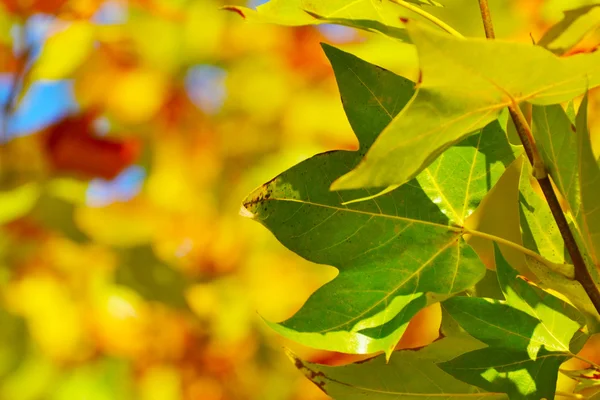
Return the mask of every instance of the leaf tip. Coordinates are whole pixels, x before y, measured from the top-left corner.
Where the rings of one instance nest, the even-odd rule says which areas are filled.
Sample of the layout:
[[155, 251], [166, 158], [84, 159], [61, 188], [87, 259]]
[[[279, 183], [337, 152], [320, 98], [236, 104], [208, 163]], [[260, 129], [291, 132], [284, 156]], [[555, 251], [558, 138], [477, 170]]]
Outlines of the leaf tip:
[[311, 368], [301, 359], [288, 349], [284, 348], [286, 354], [294, 364], [297, 369], [304, 374], [306, 378], [313, 382], [320, 390], [327, 394], [327, 387], [326, 389], [327, 382], [326, 377], [324, 372], [318, 370], [318, 368]]
[[232, 6], [224, 6], [220, 9], [224, 10], [229, 11], [236, 13], [242, 17], [242, 18], [246, 19], [246, 16], [240, 7]]
[[330, 191], [334, 191], [352, 189], [356, 189], [360, 188], [360, 185], [357, 186], [355, 180], [355, 170], [353, 170], [340, 177], [333, 181], [330, 187]]
[[320, 20], [325, 18], [320, 15], [305, 9], [303, 9], [304, 12], [313, 18]]
[[247, 218], [254, 219], [255, 215], [245, 207], [245, 203], [240, 206], [239, 215], [241, 215], [243, 217]]
[[391, 360], [391, 355], [392, 355], [395, 349], [395, 345], [394, 345], [385, 350], [385, 358], [386, 364], [389, 364], [390, 358]]
[[290, 349], [286, 347], [283, 348], [284, 352], [289, 359], [293, 362], [296, 367], [296, 368], [301, 369], [304, 367], [302, 360]]

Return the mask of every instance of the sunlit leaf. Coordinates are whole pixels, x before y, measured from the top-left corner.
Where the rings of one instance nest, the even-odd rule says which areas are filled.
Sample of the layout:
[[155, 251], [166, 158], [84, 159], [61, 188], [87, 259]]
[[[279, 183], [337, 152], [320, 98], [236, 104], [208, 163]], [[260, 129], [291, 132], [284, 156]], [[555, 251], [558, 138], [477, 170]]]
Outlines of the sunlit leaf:
[[336, 367], [325, 366], [304, 361], [292, 354], [290, 356], [299, 370], [322, 390], [334, 399], [355, 400], [367, 398], [375, 400], [422, 398], [451, 399], [501, 399], [507, 397], [503, 394], [486, 392], [453, 378], [438, 367], [436, 363], [448, 360], [462, 353], [475, 350], [484, 347], [481, 343], [465, 334], [446, 338], [418, 350], [396, 351], [388, 364], [383, 355], [359, 363]]
[[181, 381], [182, 377], [174, 366], [156, 366], [146, 370], [144, 376], [142, 376], [140, 384], [140, 400], [152, 400], [156, 399], [173, 400], [179, 400], [182, 396]]
[[512, 267], [508, 264], [499, 251], [496, 251], [496, 263], [498, 279], [506, 301], [469, 297], [454, 297], [444, 302], [443, 306], [456, 321], [470, 334], [490, 347], [469, 352], [454, 359], [440, 364], [442, 369], [459, 379], [487, 390], [507, 393], [511, 399], [525, 399], [554, 398], [557, 375], [560, 364], [572, 356], [570, 345], [571, 339], [584, 323], [582, 316], [572, 307], [563, 301], [524, 281]]
[[406, 15], [406, 10], [388, 1], [357, 0], [350, 3], [344, 0], [338, 0], [323, 2], [312, 2], [305, 0], [284, 1], [280, 0], [272, 0], [254, 10], [245, 7], [227, 6], [224, 9], [236, 12], [249, 21], [274, 23], [294, 26], [327, 23], [335, 23], [369, 31], [377, 31], [404, 40], [409, 39], [402, 28], [402, 24], [399, 17]]
[[117, 247], [133, 247], [149, 243], [155, 236], [161, 222], [155, 213], [155, 208], [144, 202], [129, 202], [127, 203], [116, 203], [101, 207], [80, 206], [76, 208], [74, 216], [77, 227], [91, 238], [99, 243]]
[[140, 68], [123, 73], [117, 77], [108, 90], [106, 102], [107, 109], [112, 115], [125, 123], [129, 123], [133, 124], [145, 122], [155, 114], [163, 104], [168, 91], [168, 84], [165, 76], [159, 72], [151, 69], [146, 69]]
[[415, 82], [419, 80], [419, 66], [417, 52], [415, 46], [408, 43], [390, 39], [382, 35], [374, 35], [370, 39], [362, 42], [345, 44], [338, 46], [341, 50], [351, 53], [372, 64], [377, 65]]
[[[523, 250], [519, 247], [522, 243], [518, 215], [518, 199], [519, 195], [518, 186], [524, 161], [526, 156], [522, 155], [507, 167], [502, 176], [482, 200], [478, 208], [465, 220], [465, 227], [471, 231], [476, 231], [504, 239], [505, 243], [498, 243], [506, 259], [515, 265], [521, 265], [523, 261]], [[476, 236], [471, 236], [468, 241], [487, 268], [495, 270], [494, 243], [487, 238]], [[491, 297], [490, 295], [477, 295], [481, 297]], [[480, 292], [476, 286], [476, 293]], [[506, 218], [510, 215], [515, 218]]]
[[69, 78], [75, 71], [87, 58], [93, 49], [95, 38], [95, 30], [93, 25], [89, 22], [72, 22], [48, 38], [43, 48], [39, 58], [34, 65], [32, 76], [32, 80], [43, 79], [62, 79]]
[[432, 31], [413, 22], [408, 24], [407, 28], [419, 54], [422, 74], [422, 81], [416, 94], [409, 104], [382, 133], [357, 168], [336, 181], [331, 187], [336, 190], [383, 186], [406, 183], [450, 146], [497, 118], [501, 110], [514, 102], [528, 101], [535, 104], [545, 105], [569, 100], [600, 83], [600, 53], [586, 54], [561, 59], [544, 49], [531, 45], [498, 41], [484, 41], [477, 39], [461, 39]]
[[356, 164], [380, 131], [406, 103], [414, 91], [411, 82], [328, 46], [324, 48], [332, 63], [339, 83], [345, 110], [361, 145], [359, 152], [331, 152], [318, 155], [296, 166], [259, 188], [244, 201], [245, 213], [268, 227], [285, 246], [311, 261], [336, 266], [340, 271], [339, 276], [313, 294], [297, 314], [280, 324], [271, 324], [280, 334], [314, 347], [353, 353], [369, 353], [383, 350], [389, 353], [398, 341], [411, 317], [419, 310], [437, 299], [470, 287], [482, 277], [485, 271], [474, 252], [463, 240], [460, 226], [502, 174], [504, 168], [514, 157], [504, 132], [496, 122], [452, 149], [407, 185], [371, 200], [343, 205], [348, 200], [366, 197], [373, 193], [366, 190], [336, 193], [328, 190], [331, 182]]
[[34, 206], [40, 195], [39, 186], [35, 183], [28, 183], [11, 190], [6, 190], [0, 191], [0, 225], [4, 224], [21, 217], [27, 214]]
[[[383, 18], [385, 19], [379, 22], [390, 22], [397, 18], [392, 17], [393, 13], [389, 10], [398, 10], [398, 7], [387, 1], [382, 1], [360, 0], [349, 3], [343, 0], [337, 0], [317, 3], [304, 0], [271, 0], [264, 4], [259, 6], [255, 10], [244, 7], [230, 6], [224, 8], [236, 12], [248, 20], [254, 20], [258, 22], [267, 22], [295, 26], [319, 23], [318, 19], [306, 12], [313, 13], [325, 18], [333, 18], [362, 19], [379, 20]], [[399, 26], [399, 21], [394, 21], [395, 26]]]
[[410, 38], [404, 29], [383, 24], [381, 22], [373, 20], [367, 20], [327, 17], [311, 12], [307, 12], [307, 13], [323, 23], [329, 23], [347, 26], [373, 32], [379, 32], [391, 37], [399, 39], [405, 42], [410, 42]]
[[[223, 37], [231, 33], [230, 31], [235, 28], [231, 25], [226, 25], [226, 14], [218, 8], [222, 5], [222, 2], [213, 0], [204, 0], [201, 2], [193, 2], [188, 5], [186, 17], [183, 27], [183, 31], [184, 55], [195, 61], [203, 61], [213, 59], [218, 57], [222, 50], [223, 43]], [[149, 44], [155, 42], [147, 38]], [[198, 43], [203, 43], [199, 47]]]
[[67, 288], [56, 279], [48, 275], [32, 274], [23, 279], [8, 286], [4, 293], [11, 310], [24, 318], [27, 323], [30, 334], [46, 357], [58, 362], [76, 361], [82, 353], [88, 349], [89, 339], [83, 324], [84, 314], [81, 305], [72, 301], [71, 296]]

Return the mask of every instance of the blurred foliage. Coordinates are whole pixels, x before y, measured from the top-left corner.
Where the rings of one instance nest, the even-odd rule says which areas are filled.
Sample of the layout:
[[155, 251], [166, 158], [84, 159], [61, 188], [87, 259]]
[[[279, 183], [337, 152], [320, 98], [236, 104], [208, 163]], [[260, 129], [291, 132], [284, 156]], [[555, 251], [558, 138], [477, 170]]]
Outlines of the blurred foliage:
[[[326, 41], [412, 79], [418, 74], [413, 46], [390, 41], [381, 35], [326, 25], [288, 28], [243, 22], [239, 15], [219, 9], [227, 3], [217, 0], [5, 0], [0, 5], [0, 234], [0, 400], [72, 399], [209, 400], [314, 400], [328, 398], [296, 371], [280, 348], [287, 345], [304, 359], [334, 365], [352, 360], [349, 356], [306, 349], [275, 336], [259, 317], [279, 321], [292, 315], [315, 289], [335, 276], [334, 269], [310, 264], [284, 248], [261, 226], [238, 216], [241, 199], [256, 186], [299, 161], [323, 150], [356, 148], [357, 144], [344, 114], [333, 75], [318, 42]], [[549, 25], [561, 19], [563, 10], [589, 2], [529, 0], [491, 3], [499, 36], [528, 40], [540, 38]], [[448, 0], [434, 12], [467, 35], [482, 36], [476, 1]], [[422, 345], [436, 337], [440, 310], [433, 308], [417, 315], [399, 345], [404, 348]], [[259, 3], [228, 2], [251, 7]]]

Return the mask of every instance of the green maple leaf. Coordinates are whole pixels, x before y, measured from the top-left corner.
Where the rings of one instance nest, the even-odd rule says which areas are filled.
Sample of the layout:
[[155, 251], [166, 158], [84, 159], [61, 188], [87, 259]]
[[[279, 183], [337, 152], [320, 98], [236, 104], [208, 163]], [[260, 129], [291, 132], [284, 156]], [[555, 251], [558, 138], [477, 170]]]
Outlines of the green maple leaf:
[[497, 121], [448, 151], [415, 179], [395, 190], [370, 200], [347, 204], [351, 200], [373, 195], [369, 190], [331, 192], [329, 188], [333, 180], [351, 170], [359, 161], [380, 132], [406, 104], [414, 93], [414, 83], [329, 46], [323, 46], [332, 64], [348, 118], [360, 142], [358, 152], [336, 151], [318, 155], [295, 166], [259, 188], [244, 201], [243, 213], [262, 223], [287, 247], [308, 260], [337, 267], [340, 272], [337, 277], [314, 293], [298, 313], [284, 322], [270, 325], [282, 335], [309, 346], [350, 353], [391, 352], [414, 314], [427, 305], [470, 287], [483, 277], [485, 269], [474, 252], [462, 237], [464, 222], [499, 178], [514, 155], [504, 132]]
[[422, 81], [416, 94], [409, 104], [384, 130], [356, 169], [337, 180], [331, 187], [336, 190], [402, 184], [410, 180], [448, 148], [470, 134], [497, 118], [502, 109], [515, 103], [526, 102], [541, 105], [555, 104], [573, 98], [600, 83], [600, 53], [584, 54], [566, 58], [560, 58], [540, 47], [526, 44], [475, 39], [461, 39], [427, 29], [411, 21], [406, 27], [418, 51], [422, 75]]
[[441, 368], [458, 379], [490, 391], [507, 393], [511, 399], [537, 399], [554, 397], [558, 369], [561, 363], [573, 356], [573, 352], [579, 350], [580, 344], [576, 348], [570, 349], [571, 341], [584, 324], [584, 320], [577, 310], [565, 302], [528, 283], [519, 277], [517, 271], [510, 267], [496, 246], [496, 266], [499, 283], [506, 300], [502, 301], [483, 298], [455, 297], [443, 302], [444, 308], [460, 326], [477, 339], [487, 344], [487, 348], [472, 351], [449, 361], [439, 364]]
[[490, 399], [504, 399], [507, 395], [500, 393], [490, 393], [456, 379], [439, 368], [436, 364], [452, 358], [462, 353], [485, 347], [482, 343], [466, 335], [460, 335], [442, 339], [418, 350], [406, 350], [394, 352], [394, 357], [387, 364], [385, 357], [381, 356], [357, 363], [339, 367], [332, 367], [306, 362], [291, 354], [290, 355], [296, 366], [304, 375], [326, 393], [334, 399], [355, 400], [368, 398], [373, 400], [433, 398], [443, 400]]

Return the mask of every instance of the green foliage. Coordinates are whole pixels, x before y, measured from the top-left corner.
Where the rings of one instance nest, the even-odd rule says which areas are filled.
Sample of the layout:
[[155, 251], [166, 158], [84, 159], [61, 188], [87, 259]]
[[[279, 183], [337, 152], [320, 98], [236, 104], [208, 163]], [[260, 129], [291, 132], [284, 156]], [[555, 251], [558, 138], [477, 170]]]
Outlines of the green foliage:
[[[316, 348], [357, 354], [386, 353], [364, 362], [340, 367], [321, 366], [292, 357], [297, 367], [330, 396], [341, 399], [386, 399], [407, 397], [545, 399], [554, 398], [560, 365], [577, 355], [591, 333], [598, 331], [598, 313], [587, 293], [581, 285], [582, 267], [598, 283], [596, 267], [600, 265], [600, 169], [590, 140], [587, 94], [576, 112], [572, 100], [600, 84], [599, 52], [561, 58], [600, 23], [594, 6], [571, 11], [537, 45], [457, 37], [426, 27], [423, 22], [398, 23], [402, 2], [302, 2], [291, 0], [274, 0], [256, 10], [237, 10], [250, 19], [293, 25], [331, 22], [379, 32], [397, 39], [406, 33], [419, 54], [420, 80], [415, 83], [328, 45], [323, 48], [334, 70], [345, 112], [361, 146], [356, 152], [336, 151], [320, 154], [298, 164], [258, 188], [244, 200], [242, 213], [265, 225], [284, 246], [310, 261], [337, 267], [339, 275], [315, 292], [292, 318], [268, 325], [285, 337]], [[394, 351], [413, 316], [426, 306], [442, 302], [441, 340], [415, 351]], [[507, 106], [526, 141], [528, 132], [535, 141], [532, 149], [553, 181], [564, 210], [548, 204], [550, 181], [542, 181], [545, 199], [520, 146], [511, 145], [507, 135]], [[563, 239], [566, 227], [554, 221], [563, 211], [586, 265], [574, 265]], [[504, 192], [509, 193], [507, 212], [491, 226], [483, 222]], [[422, 9], [419, 17], [443, 28], [443, 23]], [[520, 108], [530, 111], [530, 118], [517, 119]], [[490, 264], [490, 253], [471, 239], [494, 249]], [[581, 374], [578, 380], [593, 380], [593, 373]], [[511, 266], [502, 252], [511, 252]], [[505, 224], [516, 229], [499, 229]]]
[[[398, 3], [407, 3], [403, 1], [399, 2], [363, 0], [359, 0], [349, 3], [344, 0], [335, 0], [324, 2], [315, 2], [307, 0], [272, 0], [254, 10], [245, 7], [227, 6], [226, 9], [238, 12], [250, 21], [275, 23], [292, 26], [314, 24], [325, 22], [344, 21], [344, 25], [361, 28], [365, 26], [384, 25], [395, 27], [402, 27], [402, 22], [396, 17], [403, 9]], [[438, 2], [417, 0], [407, 2], [422, 5], [426, 4], [440, 6]]]
[[543, 105], [558, 103], [569, 100], [600, 83], [600, 53], [593, 53], [571, 58], [558, 58], [540, 47], [525, 44], [474, 39], [462, 39], [435, 32], [411, 21], [406, 27], [419, 53], [422, 81], [416, 94], [410, 103], [382, 133], [361, 164], [353, 171], [335, 182], [332, 188], [336, 190], [397, 184], [403, 184], [413, 177], [453, 144], [497, 118], [501, 110], [514, 103], [526, 102]]
[[560, 364], [573, 355], [570, 350], [569, 345], [573, 336], [583, 325], [583, 318], [574, 308], [565, 302], [529, 284], [519, 277], [517, 272], [509, 266], [496, 247], [496, 264], [498, 279], [506, 301], [472, 297], [454, 297], [444, 302], [443, 306], [452, 318], [472, 336], [488, 345], [488, 347], [463, 354], [452, 360], [441, 364], [440, 367], [457, 378], [490, 391], [508, 393], [510, 398], [550, 398], [554, 396], [554, 388]]
[[429, 396], [442, 399], [467, 399], [471, 398], [502, 399], [507, 396], [499, 393], [488, 393], [476, 387], [466, 384], [444, 372], [437, 364], [453, 358], [465, 351], [481, 349], [485, 345], [468, 335], [460, 334], [440, 340], [422, 349], [398, 351], [388, 364], [383, 356], [376, 357], [360, 363], [339, 367], [330, 367], [306, 362], [293, 355], [291, 357], [298, 369], [309, 379], [334, 398], [341, 398], [350, 400], [367, 398], [377, 400], [404, 398], [419, 398]]
[[[339, 84], [345, 109], [361, 144], [359, 152], [338, 151], [318, 155], [294, 167], [258, 189], [244, 201], [244, 206], [253, 217], [268, 227], [284, 245], [311, 261], [336, 266], [341, 275], [315, 293], [295, 316], [274, 328], [282, 334], [304, 344], [324, 349], [355, 353], [391, 352], [402, 335], [410, 318], [426, 305], [473, 286], [483, 275], [485, 270], [475, 253], [462, 237], [462, 230], [458, 228], [473, 211], [514, 156], [499, 123], [495, 122], [451, 149], [408, 184], [372, 200], [345, 204], [349, 200], [373, 195], [368, 189], [349, 192], [332, 192], [328, 190], [333, 181], [356, 165], [381, 130], [407, 102], [414, 90], [411, 82], [331, 47], [326, 47], [326, 53], [332, 62]], [[443, 174], [449, 167], [455, 171], [452, 177]]]

